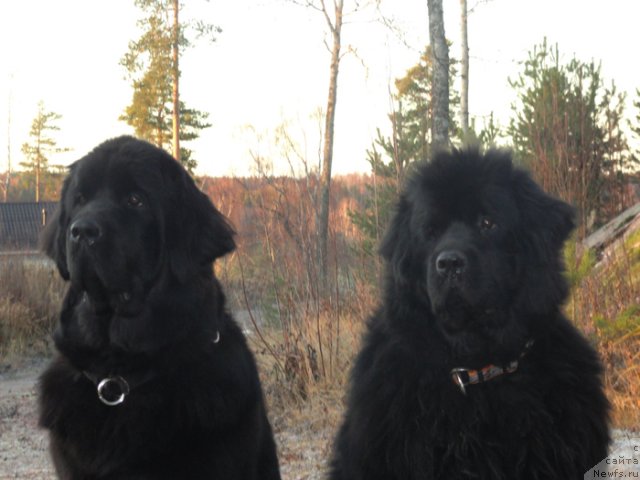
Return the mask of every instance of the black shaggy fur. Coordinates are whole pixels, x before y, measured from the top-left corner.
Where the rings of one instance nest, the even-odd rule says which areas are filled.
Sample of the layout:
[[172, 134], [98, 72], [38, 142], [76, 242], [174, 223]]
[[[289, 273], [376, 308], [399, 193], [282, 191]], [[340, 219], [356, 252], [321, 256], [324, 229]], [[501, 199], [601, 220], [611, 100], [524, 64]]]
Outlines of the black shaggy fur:
[[[345, 418], [336, 441], [330, 476], [332, 480], [490, 479], [495, 480], [582, 479], [585, 472], [606, 457], [609, 439], [608, 406], [601, 383], [601, 366], [595, 351], [563, 315], [560, 308], [568, 292], [562, 273], [561, 248], [573, 227], [573, 210], [566, 204], [545, 194], [524, 171], [513, 167], [508, 153], [495, 151], [482, 155], [474, 151], [454, 151], [419, 166], [407, 184], [380, 250], [388, 265], [382, 305], [369, 321], [364, 344], [352, 372], [352, 383]], [[466, 396], [454, 382], [450, 370], [460, 367], [479, 369], [488, 365], [502, 366], [519, 359], [518, 370], [466, 388]], [[533, 345], [529, 350], [524, 346], [533, 339]]]
[[[230, 226], [205, 195], [199, 191], [185, 170], [164, 151], [129, 136], [104, 142], [72, 166], [63, 187], [58, 214], [43, 235], [43, 248], [56, 263], [63, 278], [70, 281], [54, 339], [59, 355], [40, 378], [40, 425], [49, 430], [52, 457], [59, 477], [66, 480], [109, 479], [173, 479], [276, 480], [280, 478], [274, 442], [253, 357], [240, 330], [226, 310], [223, 292], [213, 273], [212, 261], [236, 248]], [[119, 374], [130, 384], [130, 392], [121, 405], [107, 406], [98, 399], [96, 386], [102, 379]], [[107, 400], [115, 400], [122, 391], [111, 383], [104, 393]]]

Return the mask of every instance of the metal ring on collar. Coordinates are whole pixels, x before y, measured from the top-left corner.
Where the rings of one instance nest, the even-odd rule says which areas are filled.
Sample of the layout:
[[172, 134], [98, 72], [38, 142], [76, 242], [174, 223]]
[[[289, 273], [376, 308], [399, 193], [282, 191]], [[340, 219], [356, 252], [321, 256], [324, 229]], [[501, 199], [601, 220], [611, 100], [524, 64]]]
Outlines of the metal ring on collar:
[[[123, 403], [130, 390], [129, 384], [127, 383], [125, 379], [120, 376], [113, 376], [102, 379], [97, 387], [97, 393], [101, 402], [109, 406], [116, 406]], [[120, 392], [119, 396], [115, 400], [110, 400], [105, 397], [105, 388], [116, 386], [119, 388]]]
[[467, 395], [466, 389], [466, 385], [462, 378], [462, 373], [467, 372], [468, 374], [468, 369], [464, 368], [453, 368], [450, 372], [455, 383], [464, 395]]

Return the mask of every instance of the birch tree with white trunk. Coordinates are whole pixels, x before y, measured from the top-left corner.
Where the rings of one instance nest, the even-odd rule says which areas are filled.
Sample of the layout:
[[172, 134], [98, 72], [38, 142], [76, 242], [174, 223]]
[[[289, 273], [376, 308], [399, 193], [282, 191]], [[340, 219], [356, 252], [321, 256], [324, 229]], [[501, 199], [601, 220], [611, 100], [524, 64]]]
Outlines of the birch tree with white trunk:
[[449, 144], [449, 54], [445, 34], [442, 0], [427, 0], [428, 4], [429, 27], [430, 43], [434, 57], [433, 76], [433, 98], [432, 111], [433, 120], [432, 129], [432, 152], [447, 149]]

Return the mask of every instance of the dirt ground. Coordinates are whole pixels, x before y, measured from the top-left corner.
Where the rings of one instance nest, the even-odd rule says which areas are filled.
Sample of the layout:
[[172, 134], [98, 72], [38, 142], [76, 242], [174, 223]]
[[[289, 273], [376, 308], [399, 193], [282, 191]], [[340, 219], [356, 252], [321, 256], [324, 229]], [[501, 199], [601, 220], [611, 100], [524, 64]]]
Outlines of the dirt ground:
[[[13, 479], [55, 479], [48, 457], [46, 433], [37, 428], [35, 384], [38, 376], [47, 363], [44, 359], [30, 359], [1, 367], [0, 374], [0, 480]], [[318, 480], [324, 477], [326, 465], [333, 433], [330, 428], [322, 429], [302, 424], [276, 431], [283, 480]], [[631, 442], [635, 444], [640, 443], [640, 434], [620, 430], [614, 432], [615, 442], [610, 451], [615, 452], [620, 446]], [[287, 423], [278, 420], [275, 425]]]

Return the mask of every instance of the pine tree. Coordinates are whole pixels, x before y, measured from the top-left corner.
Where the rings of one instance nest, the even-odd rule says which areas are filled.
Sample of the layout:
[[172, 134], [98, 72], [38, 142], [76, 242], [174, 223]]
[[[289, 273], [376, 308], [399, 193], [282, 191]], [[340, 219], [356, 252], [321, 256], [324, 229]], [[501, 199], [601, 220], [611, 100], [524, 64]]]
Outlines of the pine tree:
[[573, 59], [562, 64], [558, 46], [550, 47], [545, 40], [542, 45], [535, 47], [524, 64], [524, 71], [510, 83], [516, 90], [519, 99], [513, 106], [515, 117], [509, 128], [518, 158], [529, 167], [545, 189], [577, 206], [579, 214], [580, 232], [583, 236], [592, 226], [600, 224], [616, 209], [614, 197], [620, 189], [620, 173], [630, 158], [626, 139], [620, 127], [624, 111], [624, 94], [619, 93], [613, 83], [607, 88], [602, 77], [600, 64]]
[[24, 143], [21, 150], [27, 159], [19, 164], [28, 171], [32, 177], [34, 184], [34, 197], [36, 202], [39, 202], [43, 196], [43, 188], [49, 178], [51, 168], [49, 164], [49, 158], [51, 154], [67, 151], [70, 149], [57, 147], [57, 141], [53, 138], [52, 133], [60, 129], [56, 124], [62, 117], [60, 114], [46, 111], [44, 102], [38, 102], [38, 112], [33, 120], [29, 134], [29, 141]]
[[[135, 0], [135, 4], [144, 12], [144, 17], [137, 22], [143, 33], [138, 40], [130, 42], [128, 51], [119, 62], [126, 70], [133, 87], [133, 94], [131, 103], [120, 118], [135, 128], [136, 135], [168, 150], [192, 172], [197, 163], [190, 150], [183, 147], [181, 143], [198, 138], [200, 131], [211, 126], [207, 121], [209, 114], [186, 106], [179, 98], [178, 80], [180, 76], [179, 63], [180, 52], [192, 45], [185, 35], [187, 24], [176, 23], [178, 18], [176, 9], [180, 9], [179, 3], [174, 0]], [[200, 24], [194, 27], [202, 33], [210, 36], [220, 31], [214, 26]], [[176, 119], [176, 107], [180, 110]], [[173, 131], [178, 128], [178, 135]]]
[[[640, 140], [640, 89], [636, 89], [636, 99], [633, 103], [633, 106], [636, 110], [636, 115], [634, 120], [629, 122], [629, 126], [633, 136], [636, 140], [636, 146]], [[634, 150], [633, 154], [627, 167], [629, 170], [636, 171], [640, 170], [640, 147], [637, 146]]]

